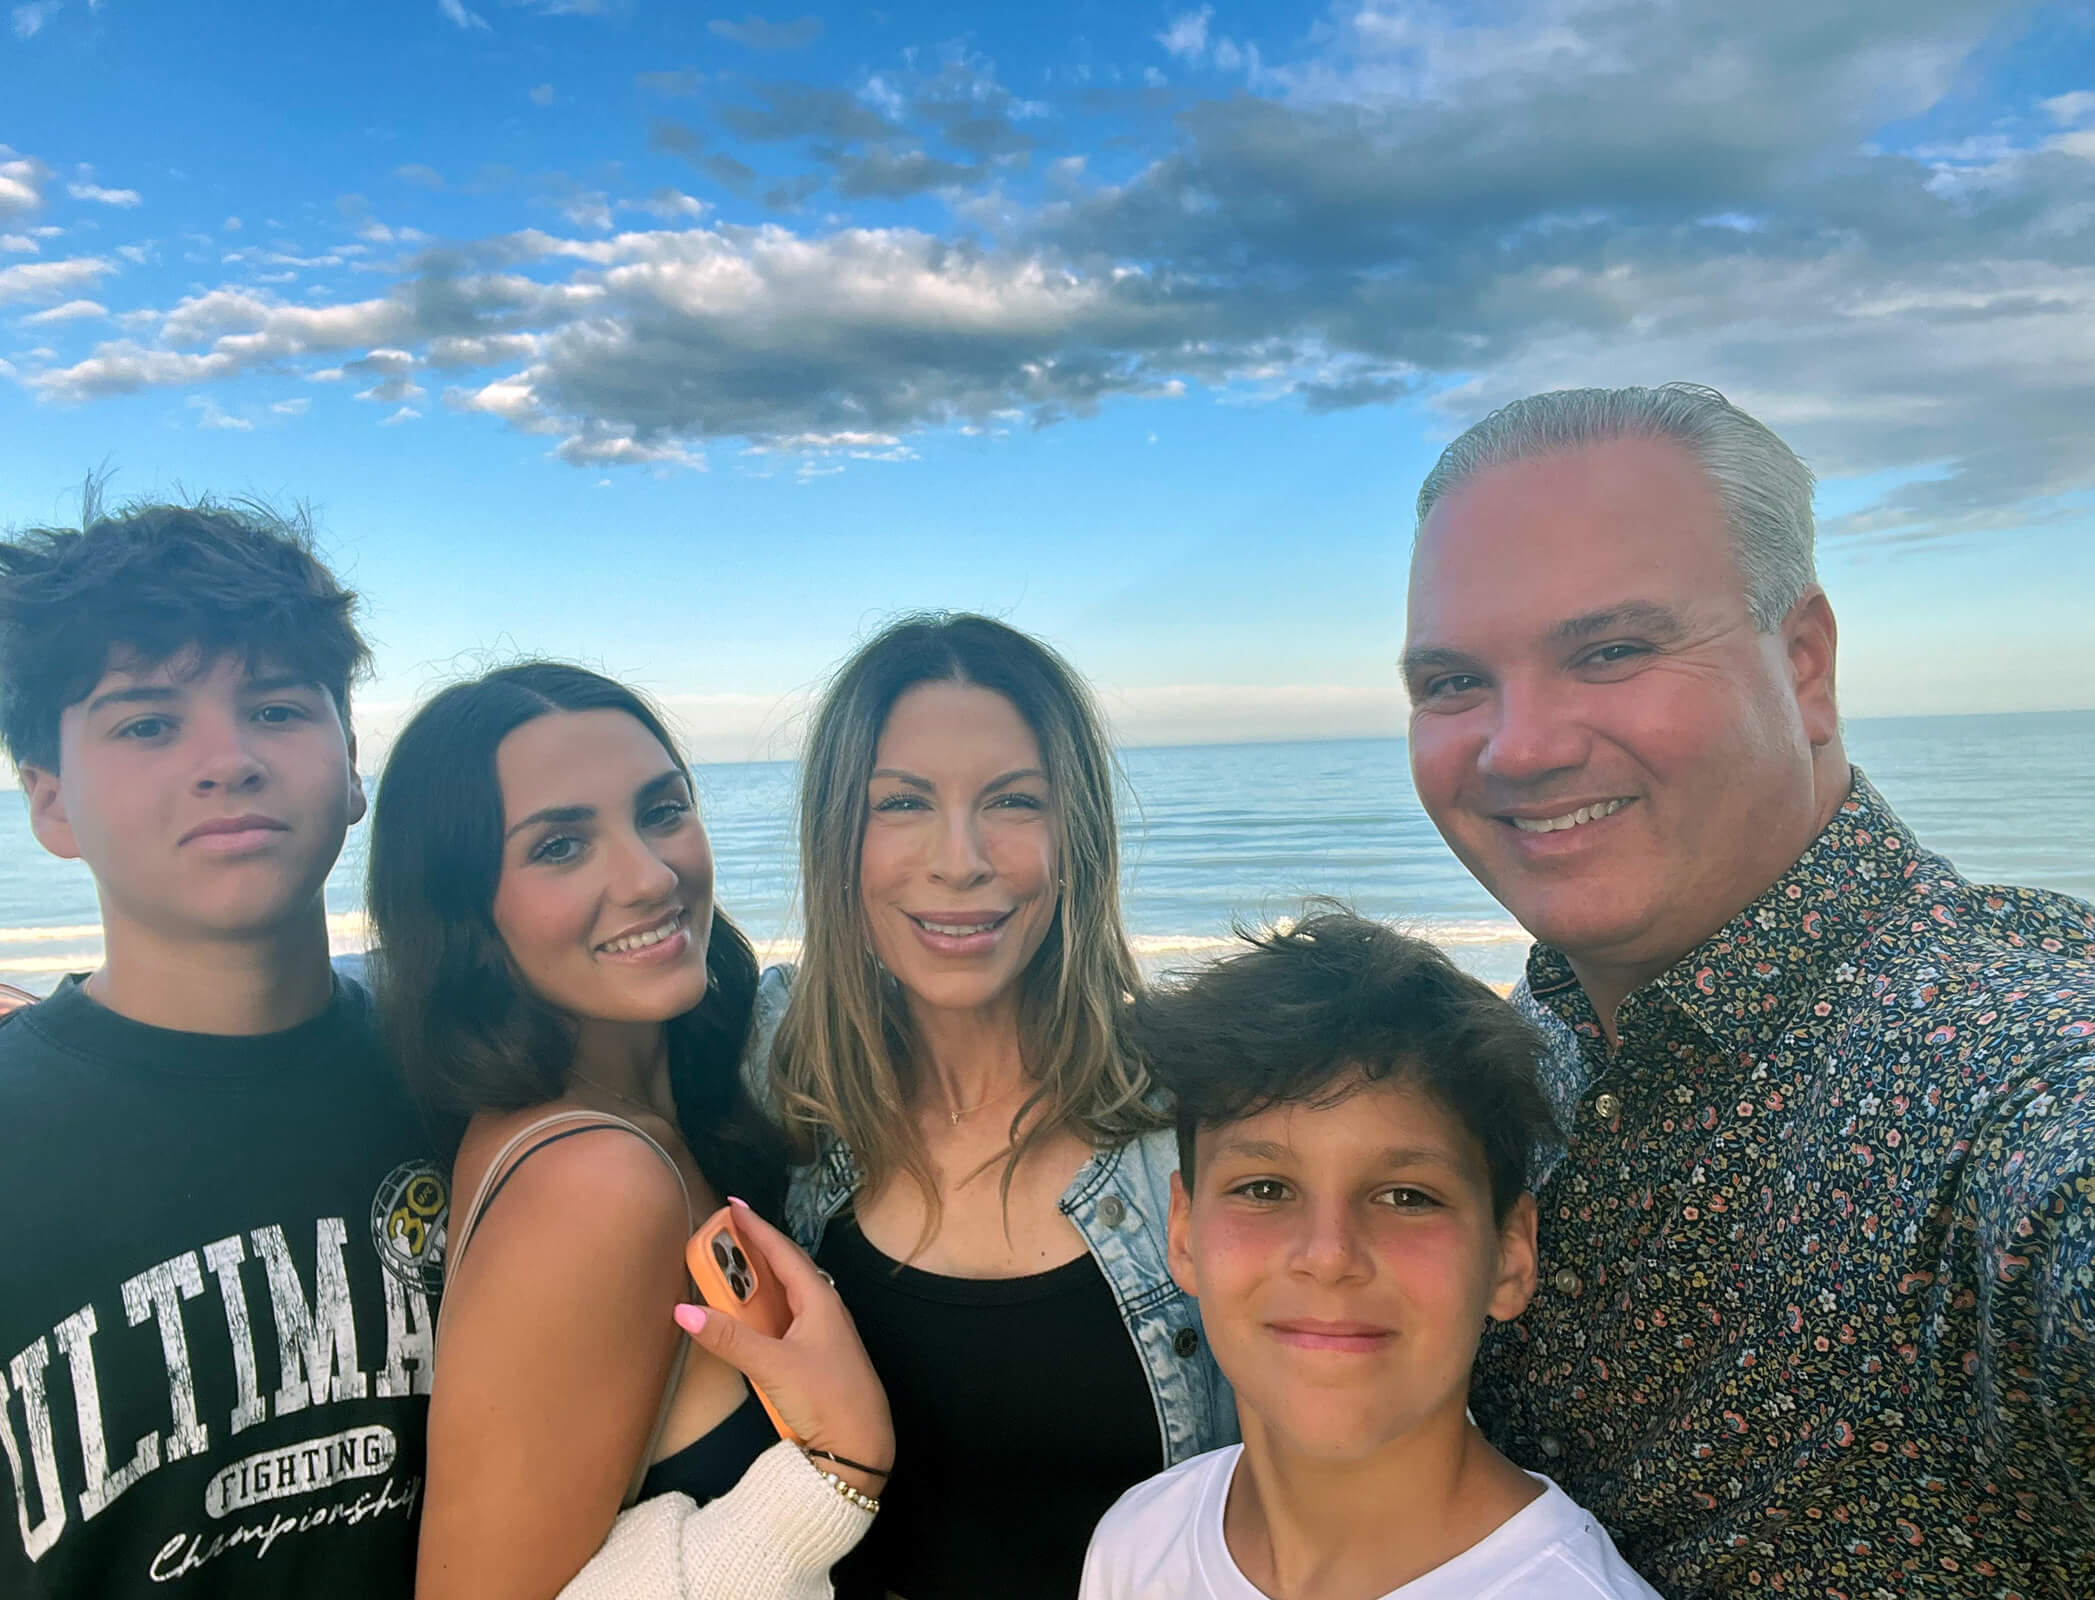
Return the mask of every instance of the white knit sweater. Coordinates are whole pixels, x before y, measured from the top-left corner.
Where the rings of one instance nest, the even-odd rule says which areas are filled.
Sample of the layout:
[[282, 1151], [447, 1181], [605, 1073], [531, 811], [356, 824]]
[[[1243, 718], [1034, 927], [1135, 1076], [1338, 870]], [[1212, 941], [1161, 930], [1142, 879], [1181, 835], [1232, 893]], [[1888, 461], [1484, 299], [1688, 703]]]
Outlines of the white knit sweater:
[[757, 1457], [731, 1492], [701, 1507], [679, 1492], [652, 1497], [621, 1512], [597, 1555], [561, 1592], [562, 1600], [830, 1600], [833, 1590], [828, 1576], [831, 1566], [854, 1547], [872, 1522], [869, 1514], [835, 1491], [798, 1449], [782, 1440]]

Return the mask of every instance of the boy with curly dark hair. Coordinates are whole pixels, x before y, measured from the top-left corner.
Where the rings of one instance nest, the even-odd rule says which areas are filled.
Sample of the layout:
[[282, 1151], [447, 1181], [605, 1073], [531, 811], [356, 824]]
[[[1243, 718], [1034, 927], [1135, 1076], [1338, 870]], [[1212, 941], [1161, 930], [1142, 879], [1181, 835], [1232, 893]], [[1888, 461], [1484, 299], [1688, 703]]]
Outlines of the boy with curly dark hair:
[[87, 863], [101, 903], [105, 959], [0, 1026], [0, 1208], [12, 1230], [0, 1267], [0, 1430], [21, 1538], [0, 1538], [0, 1594], [33, 1596], [146, 1594], [403, 1595], [411, 1585], [446, 1184], [377, 1043], [368, 996], [331, 972], [323, 884], [364, 804], [349, 720], [349, 686], [368, 661], [350, 594], [313, 554], [309, 532], [252, 507], [151, 505], [103, 515], [90, 494], [81, 529], [34, 528], [0, 542], [0, 743], [16, 764], [35, 836], [53, 854]]
[[1466, 1414], [1470, 1370], [1485, 1321], [1517, 1318], [1536, 1287], [1536, 1215], [1528, 1164], [1558, 1131], [1536, 1071], [1540, 1040], [1513, 1008], [1426, 943], [1339, 910], [1325, 909], [1137, 1002], [1136, 1040], [1177, 1102], [1181, 1166], [1171, 1194], [1170, 1263], [1180, 1286], [1198, 1298], [1209, 1348], [1235, 1389], [1244, 1443], [1194, 1458], [1129, 1490], [1101, 1522], [1087, 1557], [1081, 1600], [1656, 1600], [1593, 1519], [1546, 1478], [1521, 1471], [1492, 1448]]

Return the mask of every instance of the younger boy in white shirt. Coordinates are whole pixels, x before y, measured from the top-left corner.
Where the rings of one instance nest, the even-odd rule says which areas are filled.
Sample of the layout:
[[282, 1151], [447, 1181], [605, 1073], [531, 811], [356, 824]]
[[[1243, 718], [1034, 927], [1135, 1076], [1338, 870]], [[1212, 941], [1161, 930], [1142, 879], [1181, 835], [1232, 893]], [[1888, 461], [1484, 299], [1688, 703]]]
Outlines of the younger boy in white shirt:
[[1531, 1153], [1558, 1133], [1535, 1071], [1539, 1040], [1512, 1007], [1428, 945], [1349, 914], [1330, 912], [1252, 940], [1252, 947], [1140, 1002], [1137, 1038], [1177, 1102], [1182, 1168], [1171, 1197], [1171, 1270], [1198, 1299], [1212, 1352], [1235, 1387], [1244, 1442], [1188, 1461], [1127, 1491], [1099, 1525], [1088, 1552], [1080, 1600], [1657, 1600], [1654, 1591], [1624, 1564], [1605, 1530], [1548, 1479], [1514, 1467], [1485, 1440], [1467, 1414], [1468, 1377], [1485, 1320], [1518, 1317], [1536, 1287], [1536, 1210], [1526, 1184]]

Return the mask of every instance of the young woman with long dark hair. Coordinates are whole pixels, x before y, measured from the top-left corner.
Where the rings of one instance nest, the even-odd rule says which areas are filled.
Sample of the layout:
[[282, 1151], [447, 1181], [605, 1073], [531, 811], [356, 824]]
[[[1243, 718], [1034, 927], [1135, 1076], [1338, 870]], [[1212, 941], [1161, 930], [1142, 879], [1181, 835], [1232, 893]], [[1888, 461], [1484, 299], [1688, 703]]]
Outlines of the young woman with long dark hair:
[[[420, 1598], [553, 1596], [578, 1578], [572, 1593], [747, 1596], [827, 1593], [826, 1566], [862, 1533], [893, 1447], [884, 1402], [840, 1303], [809, 1262], [755, 1214], [777, 1215], [785, 1185], [785, 1146], [741, 1084], [758, 969], [748, 941], [713, 901], [713, 864], [687, 769], [661, 719], [634, 691], [580, 667], [541, 662], [511, 666], [439, 693], [393, 746], [374, 815], [368, 902], [378, 938], [375, 977], [389, 1043], [416, 1094], [459, 1140], [417, 1583]], [[671, 1312], [691, 1296], [683, 1249], [694, 1227], [730, 1196], [748, 1201], [740, 1225], [792, 1293], [797, 1318], [784, 1341], [765, 1340], [717, 1315], [678, 1314], [702, 1348], [679, 1336]], [[725, 1354], [759, 1377], [813, 1454], [786, 1447]]]

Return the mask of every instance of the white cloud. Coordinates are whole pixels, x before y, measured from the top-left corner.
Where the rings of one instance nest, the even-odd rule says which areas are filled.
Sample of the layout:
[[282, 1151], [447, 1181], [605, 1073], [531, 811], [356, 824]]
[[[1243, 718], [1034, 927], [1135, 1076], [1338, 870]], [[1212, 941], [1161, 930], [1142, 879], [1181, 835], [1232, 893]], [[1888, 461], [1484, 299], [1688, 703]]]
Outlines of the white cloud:
[[58, 261], [27, 263], [0, 270], [0, 304], [15, 300], [56, 300], [73, 290], [90, 286], [113, 269], [111, 263], [99, 256]]
[[860, 99], [891, 121], [900, 122], [907, 114], [908, 104], [900, 90], [879, 74], [869, 76], [858, 92]]
[[107, 308], [95, 301], [84, 299], [75, 299], [20, 319], [26, 325], [38, 325], [93, 318], [107, 318]]
[[441, 15], [462, 30], [489, 30], [489, 25], [483, 17], [471, 10], [460, 0], [438, 0], [438, 8]]
[[1203, 7], [1197, 11], [1183, 13], [1173, 19], [1165, 31], [1157, 36], [1158, 41], [1172, 57], [1195, 62], [1206, 52], [1208, 26], [1213, 14], [1213, 7]]
[[529, 97], [533, 104], [541, 108], [548, 108], [555, 104], [557, 97], [557, 92], [551, 83], [541, 83], [529, 90]]
[[208, 395], [196, 395], [185, 401], [185, 405], [198, 413], [197, 426], [202, 429], [236, 431], [252, 431], [254, 423], [247, 418], [224, 413]]
[[271, 404], [270, 409], [273, 414], [284, 416], [301, 416], [309, 413], [311, 402], [309, 398], [299, 397], [275, 402]]
[[2058, 125], [2071, 126], [2095, 116], [2095, 91], [2079, 90], [2044, 100], [2040, 105]]
[[0, 233], [0, 253], [22, 253], [35, 254], [41, 252], [41, 244], [34, 238], [25, 234], [12, 234]]
[[27, 40], [35, 37], [51, 17], [63, 10], [65, 0], [30, 0], [30, 2], [16, 6], [11, 13], [12, 28], [17, 38]]
[[240, 370], [237, 362], [227, 356], [191, 354], [146, 348], [132, 341], [117, 341], [100, 345], [89, 358], [69, 368], [36, 374], [31, 385], [41, 397], [63, 401], [81, 401], [109, 394], [132, 392], [140, 388], [190, 385], [233, 376]]
[[395, 405], [425, 397], [426, 390], [412, 380], [416, 365], [415, 358], [406, 351], [390, 347], [371, 350], [365, 357], [328, 371], [328, 378], [372, 378], [378, 381], [355, 395], [356, 400]]
[[[391, 300], [312, 306], [287, 306], [244, 289], [222, 289], [186, 299], [160, 321], [158, 349], [128, 339], [98, 346], [89, 358], [74, 365], [38, 374], [34, 382], [39, 395], [58, 400], [78, 401], [150, 387], [176, 386], [235, 376], [254, 367], [314, 353], [388, 345], [408, 330], [412, 320], [403, 305]], [[175, 348], [183, 345], [209, 345], [205, 352]]]
[[107, 188], [90, 182], [69, 183], [68, 190], [73, 198], [127, 209], [137, 207], [142, 204], [142, 197], [136, 190]]
[[705, 202], [673, 188], [663, 188], [655, 191], [639, 208], [664, 220], [696, 219], [705, 215], [710, 208]]
[[402, 406], [378, 424], [383, 427], [391, 427], [422, 418], [423, 413], [410, 406]]
[[615, 223], [607, 195], [599, 191], [581, 191], [572, 194], [563, 201], [561, 207], [562, 215], [575, 226], [602, 231], [609, 231]]
[[0, 145], [0, 218], [25, 214], [38, 208], [42, 202], [42, 186], [50, 177], [49, 169], [34, 159], [19, 156], [4, 145]]
[[221, 225], [221, 231], [232, 233], [241, 231], [243, 227], [243, 220], [237, 216], [227, 216]]

